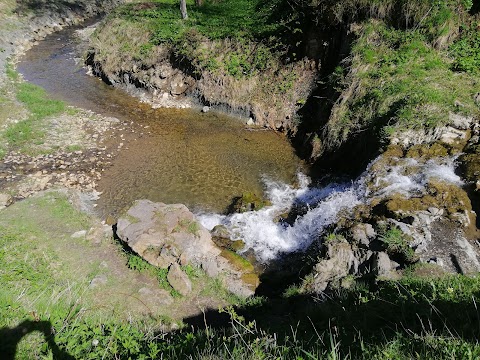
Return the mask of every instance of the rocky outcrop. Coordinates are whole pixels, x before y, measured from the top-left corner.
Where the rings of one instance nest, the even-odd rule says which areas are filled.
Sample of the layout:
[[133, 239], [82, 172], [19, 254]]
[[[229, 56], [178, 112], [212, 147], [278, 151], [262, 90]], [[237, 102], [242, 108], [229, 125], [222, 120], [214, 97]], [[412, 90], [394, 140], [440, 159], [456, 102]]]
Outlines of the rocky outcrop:
[[[178, 265], [191, 265], [203, 268], [209, 276], [222, 278], [226, 287], [232, 292], [242, 296], [252, 295], [258, 283], [258, 279], [253, 271], [253, 267], [239, 266], [236, 257], [218, 247], [212, 240], [210, 233], [198, 223], [194, 215], [182, 204], [169, 205], [161, 203], [155, 203], [148, 200], [138, 200], [118, 221], [116, 230], [118, 237], [128, 245], [132, 250], [151, 264], [161, 268], [169, 268], [169, 281], [176, 290], [186, 295], [191, 287]], [[257, 281], [251, 281], [251, 276], [256, 277]]]
[[[408, 147], [392, 146], [370, 166], [362, 177], [365, 196], [361, 205], [356, 206], [352, 213], [343, 215], [339, 220], [333, 230], [335, 235], [330, 234], [322, 239], [323, 247], [321, 259], [313, 269], [313, 291], [322, 292], [340, 282], [347, 276], [364, 277], [371, 279], [395, 279], [402, 275], [402, 270], [414, 264], [420, 267], [424, 264], [434, 265], [443, 272], [450, 273], [473, 274], [480, 272], [480, 247], [475, 213], [472, 206], [471, 196], [475, 196], [477, 189], [469, 196], [461, 179], [454, 171], [455, 155], [458, 151], [457, 143], [448, 143], [442, 141], [431, 144], [419, 144]], [[474, 184], [478, 179], [478, 172], [469, 168], [469, 181]], [[464, 129], [472, 126], [471, 122], [455, 125]]]
[[169, 273], [168, 271], [167, 279], [171, 286], [183, 296], [187, 296], [191, 293], [192, 289], [192, 284], [188, 277], [181, 269], [178, 263], [172, 263], [169, 268]]

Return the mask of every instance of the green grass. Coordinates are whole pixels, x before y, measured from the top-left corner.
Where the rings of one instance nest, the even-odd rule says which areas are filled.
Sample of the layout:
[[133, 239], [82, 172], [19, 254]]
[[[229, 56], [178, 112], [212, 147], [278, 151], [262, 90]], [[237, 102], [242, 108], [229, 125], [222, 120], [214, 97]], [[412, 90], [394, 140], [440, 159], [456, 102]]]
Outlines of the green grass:
[[[170, 334], [157, 332], [161, 319], [130, 318], [117, 309], [92, 305], [85, 292], [86, 283], [81, 283], [85, 272], [96, 274], [95, 267], [82, 257], [80, 270], [70, 265], [77, 249], [66, 234], [90, 227], [91, 218], [74, 210], [65, 196], [55, 193], [50, 193], [40, 197], [28, 199], [3, 210], [0, 220], [0, 284], [3, 289], [0, 293], [0, 348], [2, 355], [18, 341], [12, 329], [21, 324], [30, 333], [18, 344], [17, 358], [42, 359], [48, 358], [63, 359], [66, 353], [75, 358], [88, 359], [104, 358], [175, 359], [327, 359], [342, 358], [395, 359], [428, 358], [448, 359], [457, 358], [473, 359], [480, 356], [480, 347], [476, 339], [480, 336], [478, 303], [480, 291], [480, 277], [450, 276], [439, 278], [419, 278], [412, 269], [400, 282], [389, 281], [370, 284], [355, 280], [357, 284], [348, 290], [339, 288], [320, 301], [308, 294], [308, 289], [290, 288], [283, 297], [271, 298], [231, 299], [238, 305], [218, 314], [226, 318], [222, 327], [194, 330], [187, 326]], [[203, 292], [218, 296], [224, 289], [219, 280], [213, 280], [203, 288]], [[140, 271], [149, 271], [150, 266], [137, 257], [128, 257], [128, 263], [131, 268]], [[198, 268], [187, 266], [181, 269], [194, 281], [203, 281], [204, 274]], [[59, 253], [58, 246], [64, 241], [71, 254]], [[203, 324], [204, 315], [199, 310], [198, 317]]]
[[453, 69], [457, 71], [463, 71], [478, 75], [480, 72], [480, 32], [477, 26], [472, 25], [469, 27], [463, 27], [461, 37], [450, 46], [450, 52], [454, 58]]
[[168, 269], [158, 268], [150, 264], [142, 258], [132, 253], [127, 252], [127, 266], [131, 269], [136, 270], [142, 273], [146, 273], [156, 278], [158, 282], [159, 287], [170, 292], [172, 296], [176, 297], [180, 296], [172, 287], [169, 283], [167, 279]]
[[[139, 35], [135, 44], [128, 36], [116, 35], [122, 43], [121, 47], [123, 52], [130, 52], [134, 60], [146, 62], [156, 45], [166, 45], [172, 47], [178, 58], [187, 58], [195, 68], [195, 72], [199, 74], [204, 71], [225, 73], [237, 79], [251, 76], [270, 67], [286, 50], [288, 46], [281, 35], [286, 23], [274, 17], [268, 11], [278, 3], [266, 3], [260, 0], [241, 0], [207, 1], [200, 7], [194, 6], [192, 1], [188, 3], [189, 19], [181, 20], [177, 2], [170, 0], [160, 0], [141, 4], [135, 3], [122, 6], [112, 13], [104, 26], [108, 27], [114, 19], [126, 22], [114, 25], [118, 28], [123, 27], [143, 31], [149, 35], [143, 40]], [[219, 43], [211, 48], [205, 47], [205, 40], [218, 41], [226, 39], [234, 39], [229, 45]]]
[[152, 44], [167, 42], [176, 42], [182, 39], [186, 30], [193, 28], [201, 34], [212, 40], [230, 37], [241, 38], [265, 38], [279, 31], [283, 23], [278, 22], [272, 22], [269, 18], [268, 8], [264, 2], [257, 0], [236, 0], [212, 1], [208, 0], [200, 7], [194, 6], [194, 1], [187, 1], [187, 7], [189, 18], [185, 21], [181, 19], [177, 1], [170, 0], [158, 0], [143, 4], [129, 4], [119, 8], [113, 16], [121, 16], [133, 22], [141, 22], [152, 31]]
[[62, 113], [66, 107], [64, 102], [52, 99], [46, 94], [45, 90], [40, 87], [30, 83], [23, 82], [18, 84], [17, 95], [18, 100], [25, 104], [26, 108], [30, 111], [34, 120], [40, 120], [50, 116]]
[[[28, 83], [19, 81], [18, 73], [8, 64], [6, 71], [9, 79], [13, 82], [13, 86], [15, 90], [17, 99], [24, 105], [29, 114], [28, 118], [12, 124], [4, 131], [3, 136], [10, 146], [19, 149], [28, 147], [31, 145], [42, 145], [45, 132], [43, 128], [44, 124], [43, 120], [47, 118], [64, 112], [66, 108], [65, 103], [50, 98], [43, 89], [35, 85]], [[4, 148], [3, 152], [7, 151]]]
[[400, 256], [402, 261], [409, 263], [412, 263], [418, 260], [418, 258], [415, 254], [415, 252], [410, 246], [411, 239], [398, 228], [393, 226], [388, 228], [379, 229], [379, 239], [384, 243], [387, 253], [391, 256]]
[[378, 22], [371, 22], [363, 25], [352, 49], [352, 62], [349, 69], [354, 69], [355, 74], [333, 77], [337, 83], [332, 86], [345, 89], [356, 86], [344, 103], [336, 105], [328, 127], [329, 141], [335, 144], [345, 141], [358, 131], [368, 128], [377, 133], [389, 136], [393, 133], [407, 129], [430, 129], [444, 125], [449, 122], [449, 113], [456, 113], [470, 116], [479, 114], [479, 108], [472, 99], [477, 90], [476, 83], [479, 79], [472, 75], [453, 71], [448, 54], [433, 48], [425, 34], [417, 30], [397, 30]]

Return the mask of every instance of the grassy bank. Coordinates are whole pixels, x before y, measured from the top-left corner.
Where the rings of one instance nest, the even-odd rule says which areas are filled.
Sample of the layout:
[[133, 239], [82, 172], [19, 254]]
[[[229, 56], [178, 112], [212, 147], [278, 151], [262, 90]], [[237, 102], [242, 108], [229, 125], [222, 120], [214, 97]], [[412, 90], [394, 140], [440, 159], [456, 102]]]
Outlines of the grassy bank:
[[424, 0], [418, 2], [386, 0], [371, 2], [359, 1], [341, 1], [331, 5], [330, 11], [333, 24], [348, 26], [351, 39], [350, 51], [326, 77], [325, 93], [328, 98], [319, 105], [326, 110], [328, 118], [320, 122], [315, 130], [315, 124], [308, 124], [321, 140], [322, 150], [317, 152], [317, 156], [325, 151], [330, 153], [343, 144], [356, 141], [386, 144], [394, 136], [408, 130], [430, 132], [450, 123], [452, 114], [462, 116], [478, 118], [480, 110], [476, 96], [478, 89], [476, 85], [480, 79], [476, 67], [479, 54], [475, 39], [478, 38], [478, 16], [468, 12], [472, 9], [472, 2], [451, 0], [436, 1]]
[[291, 38], [284, 36], [288, 29], [287, 24], [272, 12], [272, 4], [257, 0], [225, 1], [206, 1], [201, 7], [188, 2], [189, 20], [181, 20], [177, 2], [166, 0], [144, 3], [127, 4], [118, 8], [98, 29], [92, 40], [96, 62], [109, 77], [119, 78], [119, 74], [127, 72], [147, 88], [159, 86], [151, 72], [142, 73], [139, 69], [154, 69], [167, 64], [183, 71], [190, 79], [190, 93], [199, 96], [205, 103], [226, 105], [234, 110], [241, 110], [254, 116], [259, 124], [268, 124], [275, 129], [292, 116], [300, 103], [305, 100], [313, 84], [316, 70], [313, 62], [301, 59], [302, 55], [295, 52], [296, 47]]
[[0, 159], [3, 158], [7, 151], [13, 150], [31, 154], [36, 152], [35, 147], [43, 144], [44, 135], [45, 137], [46, 120], [50, 117], [74, 111], [67, 108], [64, 102], [50, 98], [43, 89], [35, 85], [23, 81], [17, 72], [13, 69], [11, 64], [7, 64], [6, 72], [7, 78], [0, 91], [0, 101], [6, 111], [0, 111], [0, 126], [2, 127], [1, 134], [4, 140], [0, 148]]

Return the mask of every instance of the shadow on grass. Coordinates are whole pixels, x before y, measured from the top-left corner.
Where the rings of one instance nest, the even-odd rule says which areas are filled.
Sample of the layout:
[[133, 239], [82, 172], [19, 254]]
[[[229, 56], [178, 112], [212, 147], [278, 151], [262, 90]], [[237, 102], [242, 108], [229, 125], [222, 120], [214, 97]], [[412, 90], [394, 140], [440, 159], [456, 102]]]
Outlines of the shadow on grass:
[[14, 360], [18, 344], [22, 339], [24, 337], [29, 334], [37, 331], [43, 334], [50, 350], [52, 351], [53, 359], [62, 359], [73, 360], [74, 358], [59, 348], [54, 340], [54, 335], [52, 331], [52, 324], [48, 321], [37, 321], [25, 320], [16, 327], [14, 328], [4, 328], [0, 329], [0, 350], [1, 358], [5, 360]]
[[[296, 355], [295, 347], [311, 354], [324, 354], [330, 350], [331, 338], [335, 340], [335, 350], [341, 357], [364, 358], [366, 351], [376, 352], [396, 344], [398, 353], [408, 356], [429, 356], [434, 355], [440, 358], [447, 358], [452, 351], [461, 357], [461, 347], [480, 356], [478, 341], [480, 334], [480, 314], [476, 304], [479, 297], [479, 291], [466, 296], [459, 294], [457, 301], [454, 294], [458, 289], [453, 285], [440, 290], [441, 284], [437, 289], [433, 282], [421, 281], [411, 283], [387, 282], [376, 285], [374, 290], [338, 290], [331, 294], [318, 298], [300, 294], [286, 298], [269, 298], [260, 303], [234, 309], [234, 316], [223, 312], [211, 311], [183, 320], [195, 329], [209, 329], [217, 332], [215, 336], [223, 336], [227, 338], [235, 324], [233, 320], [237, 315], [244, 318], [243, 326], [254, 320], [259, 330], [243, 333], [243, 340], [247, 344], [253, 344], [260, 334], [274, 338], [277, 344], [293, 351], [290, 355]], [[196, 350], [212, 345], [201, 341], [196, 343]], [[440, 295], [443, 290], [446, 294], [452, 292], [451, 298]], [[473, 287], [478, 291], [478, 279]], [[233, 347], [239, 344], [236, 342], [229, 345]]]

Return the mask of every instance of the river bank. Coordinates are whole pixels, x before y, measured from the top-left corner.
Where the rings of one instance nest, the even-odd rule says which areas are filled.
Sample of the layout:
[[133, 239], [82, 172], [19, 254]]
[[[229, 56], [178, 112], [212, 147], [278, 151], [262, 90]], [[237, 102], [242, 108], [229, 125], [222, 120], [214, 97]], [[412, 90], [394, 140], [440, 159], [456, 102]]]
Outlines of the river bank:
[[[1, 281], [6, 290], [0, 296], [1, 327], [0, 348], [22, 357], [130, 358], [253, 358], [349, 358], [474, 357], [479, 354], [477, 297], [480, 290], [478, 240], [475, 213], [479, 131], [475, 114], [451, 113], [433, 131], [418, 129], [398, 133], [359, 177], [345, 181], [332, 177], [311, 182], [302, 174], [294, 186], [289, 182], [266, 180], [268, 201], [248, 192], [236, 200], [228, 214], [204, 214], [197, 219], [183, 205], [167, 205], [142, 201], [123, 214], [122, 220], [113, 228], [92, 215], [95, 182], [121, 150], [130, 146], [127, 140], [150, 130], [141, 121], [132, 123], [71, 108], [21, 80], [11, 67], [6, 67], [6, 84], [2, 92], [2, 124], [6, 139], [0, 185], [8, 189], [4, 209], [0, 209]], [[244, 300], [232, 296], [215, 276], [226, 259], [237, 266], [234, 279], [247, 281], [259, 296]], [[466, 110], [476, 101], [469, 85], [465, 87], [470, 98]], [[249, 146], [254, 137], [234, 134]], [[36, 331], [21, 342], [17, 350], [18, 335]], [[118, 229], [123, 242], [117, 242], [112, 231]], [[186, 129], [174, 141], [188, 137]], [[458, 176], [457, 160], [464, 176]], [[207, 145], [212, 145], [211, 137], [205, 136]], [[200, 268], [187, 262], [192, 258]], [[259, 140], [258, 153], [265, 143]], [[211, 122], [205, 132], [211, 134]]]
[[[69, 7], [22, 16], [15, 11], [16, 2], [3, 1], [2, 6], [2, 40], [7, 39], [5, 43], [0, 94], [1, 159], [0, 166], [0, 236], [2, 267], [0, 274], [1, 283], [11, 290], [1, 293], [1, 309], [17, 308], [16, 312], [2, 311], [2, 339], [0, 346], [2, 354], [31, 358], [42, 355], [42, 340], [32, 335], [16, 349], [14, 340], [11, 344], [8, 329], [31, 322], [35, 328], [38, 317], [54, 326], [56, 321], [79, 321], [92, 327], [100, 326], [113, 317], [133, 330], [146, 326], [161, 332], [181, 327], [183, 318], [196, 315], [200, 309], [224, 306], [238, 299], [225, 290], [223, 286], [194, 268], [189, 273], [192, 291], [187, 298], [174, 292], [167, 280], [167, 274], [147, 268], [140, 259], [125, 251], [115, 239], [111, 224], [106, 224], [105, 217], [100, 217], [96, 208], [99, 196], [97, 185], [103, 174], [124, 146], [128, 147], [134, 136], [148, 130], [135, 124], [72, 106], [54, 98], [41, 88], [25, 81], [15, 69], [15, 62], [29, 47], [52, 31], [60, 31], [61, 27], [80, 22], [116, 4], [107, 2], [99, 6], [87, 1], [77, 12], [70, 12]], [[82, 309], [71, 318], [69, 311], [77, 305]], [[10, 31], [4, 24], [20, 30]], [[50, 327], [44, 335], [50, 337]], [[119, 145], [117, 138], [124, 138]], [[57, 337], [63, 331], [59, 327]]]

